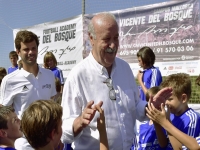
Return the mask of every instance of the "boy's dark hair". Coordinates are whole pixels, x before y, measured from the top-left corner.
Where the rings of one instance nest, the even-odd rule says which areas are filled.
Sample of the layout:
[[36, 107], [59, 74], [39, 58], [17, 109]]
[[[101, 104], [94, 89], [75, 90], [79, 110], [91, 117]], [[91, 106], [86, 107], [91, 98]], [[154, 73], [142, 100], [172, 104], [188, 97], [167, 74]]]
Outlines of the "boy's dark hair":
[[4, 67], [0, 67], [0, 86], [2, 81], [2, 79], [5, 78], [3, 77], [7, 75], [7, 72], [5, 68]]
[[142, 47], [137, 53], [137, 57], [140, 57], [143, 63], [144, 64], [148, 67], [150, 67], [154, 65], [155, 61], [155, 55], [153, 51], [150, 47]]
[[11, 106], [5, 106], [1, 105], [0, 108], [0, 129], [8, 129], [7, 125], [8, 117], [8, 116], [10, 113], [15, 111], [13, 107]]
[[191, 95], [191, 83], [190, 76], [188, 74], [184, 73], [178, 73], [176, 74], [172, 74], [165, 78], [165, 80], [161, 83], [160, 87], [162, 88], [167, 87], [172, 87], [173, 91], [173, 95], [177, 96], [177, 98], [179, 98], [183, 95], [181, 94], [186, 94], [188, 98], [188, 100], [190, 99]]
[[9, 58], [14, 57], [16, 57], [18, 60], [18, 55], [16, 51], [11, 51], [9, 54]]
[[25, 136], [32, 147], [36, 149], [39, 148], [46, 146], [50, 141], [48, 140], [53, 129], [55, 129], [57, 133], [58, 131], [58, 126], [60, 122], [62, 119], [62, 107], [58, 104], [52, 100], [40, 100], [33, 102], [23, 113], [21, 122], [22, 130]]
[[44, 54], [44, 60], [43, 58], [44, 62], [44, 66], [45, 68], [49, 68], [48, 63], [47, 65], [47, 61], [50, 59], [54, 59], [53, 60], [55, 64], [55, 66], [57, 66], [57, 62], [56, 58], [52, 52], [46, 52], [45, 56]]
[[39, 41], [37, 35], [30, 31], [24, 30], [20, 31], [19, 31], [16, 36], [15, 41], [15, 46], [18, 51], [20, 51], [21, 47], [21, 42], [25, 43], [29, 43], [35, 40], [35, 41], [37, 45], [38, 48], [39, 44]]
[[151, 87], [151, 88], [147, 90], [146, 96], [146, 100], [148, 103], [150, 96], [154, 96], [160, 91], [160, 87], [158, 86], [154, 86], [156, 87]]

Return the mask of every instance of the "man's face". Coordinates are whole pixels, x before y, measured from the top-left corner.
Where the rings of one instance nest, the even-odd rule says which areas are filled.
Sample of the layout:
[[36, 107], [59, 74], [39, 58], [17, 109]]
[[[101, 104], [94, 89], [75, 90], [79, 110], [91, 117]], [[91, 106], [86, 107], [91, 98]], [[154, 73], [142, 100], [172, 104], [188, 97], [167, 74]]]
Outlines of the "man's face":
[[7, 138], [14, 140], [16, 140], [18, 138], [22, 137], [23, 134], [20, 129], [20, 119], [17, 117], [16, 113], [12, 112], [8, 115], [8, 119], [7, 124], [8, 129], [5, 129], [5, 130], [7, 134]]
[[11, 55], [10, 60], [13, 66], [16, 66], [17, 64], [18, 58], [16, 56], [12, 56]]
[[16, 51], [18, 52], [18, 54], [21, 58], [23, 62], [24, 67], [25, 65], [30, 66], [35, 65], [37, 63], [37, 59], [38, 51], [37, 45], [35, 41], [33, 41], [29, 43], [25, 43], [21, 42], [21, 49]]
[[[106, 68], [107, 68], [111, 67], [115, 59], [117, 51], [119, 44], [118, 36], [119, 38], [118, 30], [118, 26], [116, 22], [112, 19], [108, 18], [110, 19], [106, 19], [99, 24], [98, 23], [94, 23], [94, 26], [96, 35], [96, 39], [90, 36], [90, 40], [92, 45], [92, 53], [97, 62]], [[116, 51], [111, 53], [104, 51], [108, 48], [115, 49]]]

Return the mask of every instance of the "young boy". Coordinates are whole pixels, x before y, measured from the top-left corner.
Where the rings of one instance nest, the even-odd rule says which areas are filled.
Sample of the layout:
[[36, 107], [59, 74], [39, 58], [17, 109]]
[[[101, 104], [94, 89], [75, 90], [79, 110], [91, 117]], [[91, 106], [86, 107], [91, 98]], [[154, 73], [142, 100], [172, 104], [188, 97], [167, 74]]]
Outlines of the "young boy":
[[[135, 150], [152, 149], [162, 149], [162, 145], [160, 146], [158, 142], [156, 134], [156, 130], [155, 130], [154, 126], [158, 124], [155, 123], [151, 120], [147, 121], [149, 122], [143, 123], [138, 123], [137, 125], [138, 129], [136, 133], [136, 138], [138, 139], [134, 139], [134, 142], [132, 147], [131, 150]], [[160, 89], [158, 86], [156, 86], [147, 90], [146, 97], [146, 101], [148, 102], [150, 97], [153, 96], [155, 96]], [[165, 148], [165, 144], [163, 147]]]
[[[182, 149], [184, 150], [188, 149], [195, 150], [200, 150], [200, 136], [195, 138], [192, 137], [182, 132], [174, 126], [171, 123], [168, 119], [167, 116], [167, 114], [164, 108], [164, 104], [161, 104], [161, 109], [160, 111], [155, 108], [152, 104], [149, 104], [147, 110], [148, 114], [147, 115], [150, 119], [159, 124], [170, 134], [175, 138], [175, 142], [173, 143], [179, 143], [179, 142], [183, 144]], [[180, 149], [180, 147], [176, 147], [176, 145], [174, 145], [173, 149]]]
[[148, 47], [143, 47], [138, 51], [137, 56], [139, 64], [139, 66], [143, 69], [142, 71], [140, 70], [138, 71], [137, 78], [140, 85], [139, 87], [140, 95], [141, 100], [145, 101], [146, 100], [145, 96], [148, 89], [155, 86], [159, 86], [162, 81], [162, 76], [160, 70], [156, 67], [153, 66], [155, 62], [155, 55], [152, 49]]
[[53, 150], [58, 147], [62, 133], [62, 127], [61, 129], [62, 121], [62, 107], [58, 104], [55, 102], [51, 100], [40, 100], [33, 102], [23, 113], [21, 122], [22, 130], [29, 143], [34, 149], [38, 150], [42, 149]]
[[12, 66], [8, 68], [8, 74], [9, 74], [18, 69], [18, 63], [17, 65], [18, 57], [17, 52], [15, 51], [11, 51], [9, 54], [9, 58], [12, 65]]
[[[200, 134], [200, 127], [199, 129], [200, 123], [200, 117], [197, 112], [196, 112], [192, 109], [188, 107], [188, 102], [190, 98], [191, 94], [191, 81], [189, 75], [184, 73], [176, 73], [178, 74], [173, 74], [167, 77], [161, 84], [161, 88], [168, 87], [172, 87], [173, 91], [172, 96], [168, 99], [166, 100], [165, 105], [167, 105], [169, 110], [171, 113], [170, 118], [173, 125], [181, 131], [188, 135], [193, 137], [195, 138], [199, 136]], [[180, 149], [183, 145], [179, 142], [175, 142], [177, 141], [169, 132], [168, 136], [171, 143], [173, 147], [178, 146]], [[164, 140], [158, 137], [163, 133], [161, 132], [157, 133], [156, 131], [159, 142]], [[160, 127], [158, 126], [154, 126], [158, 128]], [[161, 136], [165, 138], [167, 137], [163, 136]]]
[[14, 111], [13, 107], [9, 106], [2, 106], [1, 104], [0, 109], [0, 150], [15, 150], [14, 145], [15, 140], [18, 138], [22, 137], [23, 134], [22, 133], [20, 129], [20, 121]]
[[[39, 100], [34, 102], [26, 109], [22, 115], [22, 116], [21, 124], [23, 132], [28, 141], [33, 148], [37, 150], [55, 150], [55, 148], [60, 150], [63, 147], [59, 147], [60, 140], [62, 133], [62, 107], [57, 103], [52, 100]], [[100, 133], [100, 150], [108, 150], [108, 144], [105, 126], [104, 112], [103, 111], [100, 107], [96, 106], [95, 105], [95, 109], [100, 112], [100, 117], [98, 120], [98, 124], [97, 126]]]

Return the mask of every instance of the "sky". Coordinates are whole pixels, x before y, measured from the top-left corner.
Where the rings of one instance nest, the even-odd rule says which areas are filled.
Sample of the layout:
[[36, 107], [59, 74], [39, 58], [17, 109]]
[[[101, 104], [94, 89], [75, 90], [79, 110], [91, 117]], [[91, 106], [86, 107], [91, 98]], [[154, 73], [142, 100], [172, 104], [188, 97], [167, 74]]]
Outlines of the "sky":
[[[21, 0], [0, 0], [0, 67], [4, 67], [7, 69], [11, 64], [9, 60], [9, 52], [15, 50], [14, 45], [13, 33], [13, 29], [23, 28], [43, 23], [48, 22], [66, 19], [75, 16], [82, 14], [82, 4], [84, 0], [41, 0], [43, 1], [37, 0], [27, 0], [29, 1]], [[134, 7], [153, 4], [168, 1], [170, 0], [85, 0], [85, 14], [91, 14], [105, 11], [109, 11], [118, 10]]]

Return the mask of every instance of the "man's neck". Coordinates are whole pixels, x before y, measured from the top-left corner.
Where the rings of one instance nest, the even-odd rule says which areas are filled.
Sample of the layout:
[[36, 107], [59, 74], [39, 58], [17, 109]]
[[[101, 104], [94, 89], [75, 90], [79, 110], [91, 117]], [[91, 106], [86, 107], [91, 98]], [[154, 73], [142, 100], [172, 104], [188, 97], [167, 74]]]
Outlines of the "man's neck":
[[28, 65], [23, 65], [23, 69], [30, 73], [34, 74], [35, 78], [37, 76], [39, 69], [38, 64], [37, 66], [37, 62], [36, 64], [30, 66]]

